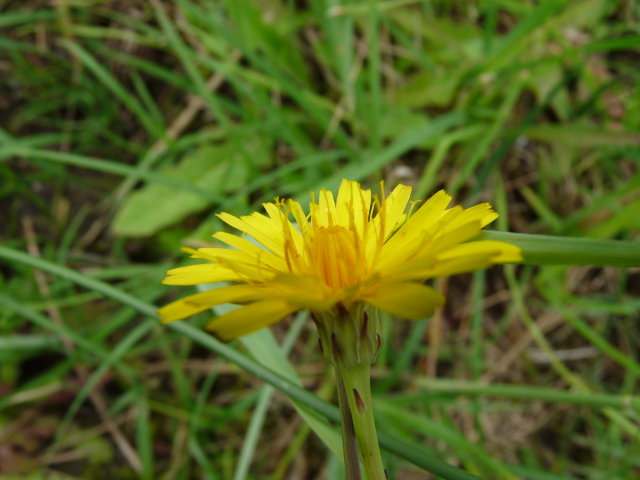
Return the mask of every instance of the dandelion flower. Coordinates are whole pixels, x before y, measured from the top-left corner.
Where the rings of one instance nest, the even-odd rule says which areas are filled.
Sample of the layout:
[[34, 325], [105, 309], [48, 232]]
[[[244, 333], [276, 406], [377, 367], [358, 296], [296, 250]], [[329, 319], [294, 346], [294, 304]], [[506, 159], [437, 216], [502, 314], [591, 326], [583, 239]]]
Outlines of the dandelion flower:
[[382, 187], [379, 197], [355, 181], [343, 180], [336, 198], [330, 191], [323, 190], [310, 202], [308, 214], [295, 200], [280, 200], [263, 204], [266, 214], [258, 213], [237, 217], [227, 213], [217, 214], [220, 219], [241, 232], [241, 236], [220, 231], [212, 236], [227, 247], [183, 249], [193, 257], [207, 262], [169, 270], [163, 283], [171, 285], [190, 285], [228, 281], [227, 285], [183, 298], [160, 309], [159, 313], [164, 323], [180, 320], [223, 303], [235, 303], [242, 307], [212, 319], [205, 327], [223, 340], [228, 341], [275, 323], [297, 310], [308, 309], [317, 318], [340, 317], [340, 312], [374, 307], [399, 318], [416, 319], [427, 317], [444, 302], [442, 295], [424, 283], [428, 279], [488, 268], [491, 264], [522, 261], [521, 249], [510, 244], [496, 241], [473, 240], [485, 226], [498, 217], [489, 204], [484, 203], [465, 209], [460, 206], [448, 208], [452, 197], [441, 190], [420, 205], [409, 201], [412, 188], [399, 184], [387, 197]]

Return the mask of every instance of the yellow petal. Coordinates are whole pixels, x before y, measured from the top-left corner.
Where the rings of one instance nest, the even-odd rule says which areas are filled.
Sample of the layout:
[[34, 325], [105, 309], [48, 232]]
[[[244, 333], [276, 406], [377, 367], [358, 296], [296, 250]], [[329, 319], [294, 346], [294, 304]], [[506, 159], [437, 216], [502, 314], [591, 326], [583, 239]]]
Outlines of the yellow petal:
[[373, 219], [372, 224], [374, 230], [383, 241], [390, 237], [392, 233], [396, 230], [397, 226], [404, 222], [406, 216], [404, 213], [411, 194], [411, 187], [400, 184], [394, 189], [388, 197], [384, 199], [379, 211]]
[[[451, 196], [447, 194], [444, 190], [440, 190], [430, 198], [413, 214], [406, 221], [390, 239], [388, 239], [385, 245], [386, 252], [395, 252], [401, 257], [408, 258], [414, 254], [425, 240], [433, 236], [437, 233], [436, 228], [445, 213], [447, 207], [451, 201]], [[381, 256], [381, 261], [388, 263], [390, 262], [386, 253]]]
[[424, 230], [431, 226], [439, 220], [449, 204], [451, 203], [452, 197], [443, 190], [440, 190], [426, 201], [420, 207], [408, 220], [403, 228], [411, 229]]
[[222, 341], [230, 341], [240, 336], [248, 334], [277, 322], [298, 309], [282, 300], [264, 300], [250, 304], [227, 313], [214, 319], [206, 325], [206, 329], [214, 334]]
[[338, 193], [336, 204], [338, 224], [346, 228], [354, 229], [361, 238], [363, 234], [365, 226], [368, 220], [371, 206], [371, 191], [368, 189], [362, 189], [359, 183], [354, 181], [343, 180]]
[[297, 252], [301, 252], [303, 248], [304, 240], [299, 230], [297, 230], [289, 220], [287, 216], [279, 206], [272, 203], [264, 203], [263, 206], [267, 212], [285, 242], [288, 241], [294, 245]]
[[284, 260], [269, 252], [256, 246], [257, 250], [250, 252], [238, 250], [234, 250], [225, 248], [203, 248], [196, 250], [203, 258], [207, 258], [229, 268], [233, 268], [229, 265], [243, 264], [265, 269], [272, 270], [285, 271], [287, 268]]
[[[262, 253], [268, 252], [266, 249], [250, 241], [243, 237], [225, 232], [218, 232], [212, 235], [212, 236], [218, 240], [235, 249], [255, 255]], [[271, 256], [275, 257], [276, 256], [269, 252]]]
[[289, 199], [287, 205], [293, 216], [299, 228], [303, 235], [307, 235], [309, 229], [308, 216], [304, 212], [299, 202]]
[[341, 298], [333, 292], [325, 287], [323, 282], [317, 277], [304, 276], [291, 274], [281, 274], [269, 282], [268, 286], [274, 290], [280, 297], [284, 299], [290, 304], [296, 306], [301, 309], [308, 309], [314, 311], [323, 311], [328, 310]]
[[269, 266], [266, 262], [259, 262], [260, 258], [254, 259], [247, 253], [241, 251], [222, 248], [203, 248], [196, 250], [184, 247], [183, 251], [190, 253], [192, 258], [199, 258], [209, 260], [213, 266], [234, 272], [235, 278], [242, 281], [263, 282], [272, 278], [281, 269]]
[[439, 254], [433, 266], [427, 274], [430, 277], [437, 277], [463, 273], [486, 268], [496, 263], [518, 262], [522, 260], [522, 256], [520, 248], [504, 242], [492, 241], [477, 241], [457, 245]]
[[437, 237], [432, 239], [424, 248], [427, 248], [432, 255], [443, 250], [449, 251], [447, 250], [452, 247], [475, 237], [480, 233], [481, 229], [479, 220], [472, 220], [472, 221], [460, 224], [457, 228], [448, 230], [444, 227], [441, 232]]
[[[444, 219], [423, 231], [416, 231], [402, 236], [402, 232], [396, 233], [383, 247], [378, 264], [378, 269], [381, 274], [389, 273], [410, 268], [422, 268], [424, 263], [421, 259], [425, 257], [432, 258], [439, 252], [476, 236], [480, 233], [479, 222], [466, 223], [451, 231], [444, 234]], [[455, 215], [462, 210], [455, 211], [452, 209]]]
[[[410, 231], [411, 225], [404, 227], [399, 231], [384, 245], [378, 267], [380, 272], [393, 272], [412, 268], [419, 269], [425, 268], [423, 264], [419, 259], [425, 256], [430, 258], [444, 250], [448, 251], [452, 245], [456, 245], [476, 237], [480, 232], [483, 225], [487, 222], [496, 218], [497, 214], [493, 212], [489, 204], [481, 204], [465, 210], [459, 206], [441, 212], [438, 222], [429, 222], [425, 218], [422, 225], [413, 224], [414, 231]], [[439, 207], [443, 207], [446, 203], [446, 196], [443, 192], [439, 201]], [[401, 265], [411, 261], [410, 265]]]
[[167, 323], [186, 318], [219, 304], [244, 302], [261, 297], [268, 293], [254, 286], [246, 285], [235, 285], [214, 289], [189, 296], [176, 301], [165, 306], [157, 311], [163, 323]]
[[[314, 209], [315, 213], [312, 216], [318, 227], [326, 227], [335, 225], [337, 223], [336, 204], [332, 192], [327, 190], [321, 190], [319, 196], [319, 200]], [[310, 207], [314, 207], [313, 203]]]
[[279, 256], [283, 256], [283, 250], [282, 233], [273, 222], [270, 218], [264, 216], [256, 212], [251, 215], [243, 216], [239, 218], [224, 212], [217, 215], [220, 219], [229, 225], [249, 235], [256, 241], [275, 254]]
[[472, 271], [486, 269], [492, 265], [490, 258], [484, 255], [479, 255], [475, 256], [469, 256], [450, 259], [445, 261], [439, 262], [431, 268], [425, 271], [419, 271], [413, 272], [408, 278], [430, 278], [441, 277], [470, 272]]
[[400, 283], [381, 285], [375, 293], [365, 298], [365, 301], [386, 312], [398, 318], [413, 319], [419, 319], [428, 317], [432, 315], [436, 307], [444, 304], [444, 297], [432, 288], [422, 284], [411, 282]]
[[227, 281], [237, 281], [243, 278], [236, 272], [214, 264], [198, 264], [172, 269], [166, 272], [167, 276], [163, 279], [162, 283], [169, 285], [193, 285], [205, 283], [211, 283]]
[[522, 256], [521, 249], [514, 245], [505, 242], [489, 240], [482, 240], [464, 243], [453, 246], [437, 255], [438, 260], [450, 259], [467, 256], [484, 255], [488, 256], [494, 263], [501, 262], [517, 262], [522, 260]]
[[[380, 277], [390, 282], [396, 282], [414, 280], [423, 280], [431, 277], [424, 272], [429, 272], [435, 261], [435, 255], [426, 254], [406, 260], [398, 261], [394, 263], [386, 263], [379, 271]], [[386, 260], [390, 255], [385, 251], [382, 256]], [[393, 254], [398, 252], [389, 252]]]
[[466, 223], [477, 223], [481, 229], [482, 228], [494, 220], [499, 216], [488, 203], [484, 203], [475, 205], [463, 211], [454, 219], [447, 223], [445, 230], [446, 231], [454, 230]]

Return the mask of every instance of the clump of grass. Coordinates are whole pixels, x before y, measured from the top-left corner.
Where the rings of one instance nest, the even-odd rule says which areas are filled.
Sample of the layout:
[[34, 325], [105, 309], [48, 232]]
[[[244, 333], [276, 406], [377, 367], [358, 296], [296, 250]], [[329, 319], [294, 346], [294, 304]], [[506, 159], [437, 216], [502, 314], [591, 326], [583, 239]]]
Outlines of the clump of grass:
[[[240, 214], [277, 195], [303, 198], [310, 190], [336, 186], [339, 179], [412, 183], [418, 199], [443, 186], [469, 204], [490, 200], [502, 215], [498, 230], [613, 239], [638, 239], [640, 107], [636, 90], [638, 45], [636, 7], [599, 0], [583, 2], [390, 2], [354, 4], [230, 1], [215, 3], [190, 1], [135, 3], [66, 1], [47, 7], [38, 2], [9, 2], [0, 16], [2, 58], [0, 62], [0, 199], [4, 216], [0, 271], [0, 439], [3, 475], [97, 478], [258, 478], [338, 478], [336, 412], [329, 407], [331, 379], [321, 374], [314, 336], [303, 318], [235, 346], [220, 346], [187, 324], [170, 333], [155, 324], [153, 305], [170, 295], [158, 282], [183, 239], [200, 246], [217, 227], [210, 211], [228, 210]], [[594, 267], [524, 266], [469, 275], [440, 285], [455, 300], [431, 320], [397, 326], [374, 373], [376, 406], [390, 478], [427, 478], [413, 463], [452, 478], [464, 474], [437, 463], [443, 460], [485, 478], [633, 478], [638, 475], [637, 358], [639, 271]], [[288, 379], [293, 403], [257, 378], [284, 385], [264, 369], [265, 364]], [[294, 387], [308, 386], [319, 398]], [[232, 362], [217, 360], [211, 349]]]

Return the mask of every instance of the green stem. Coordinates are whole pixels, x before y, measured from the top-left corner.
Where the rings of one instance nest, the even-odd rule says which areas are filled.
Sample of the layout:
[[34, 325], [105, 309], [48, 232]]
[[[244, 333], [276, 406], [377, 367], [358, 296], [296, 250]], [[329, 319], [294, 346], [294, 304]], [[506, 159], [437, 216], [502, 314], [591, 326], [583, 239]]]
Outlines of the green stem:
[[335, 367], [342, 379], [348, 402], [360, 456], [368, 480], [385, 480], [386, 476], [381, 457], [374, 420], [370, 384], [370, 364], [361, 364], [350, 367], [338, 365]]
[[358, 455], [358, 451], [353, 421], [345, 386], [340, 370], [336, 367], [336, 383], [341, 417], [343, 449], [344, 457], [346, 480], [361, 480], [360, 465]]

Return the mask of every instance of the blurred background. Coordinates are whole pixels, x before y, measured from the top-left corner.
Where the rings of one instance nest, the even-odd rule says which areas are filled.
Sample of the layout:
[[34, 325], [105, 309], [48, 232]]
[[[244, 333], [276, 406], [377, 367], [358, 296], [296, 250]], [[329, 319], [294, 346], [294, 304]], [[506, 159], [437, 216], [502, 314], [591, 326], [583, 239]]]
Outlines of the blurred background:
[[[94, 286], [101, 281], [149, 306], [159, 306], [194, 290], [160, 286], [164, 270], [186, 263], [179, 247], [210, 245], [212, 233], [223, 228], [213, 212], [248, 213], [276, 196], [309, 200], [309, 191], [335, 187], [345, 177], [375, 188], [382, 178], [388, 189], [399, 183], [412, 184], [416, 201], [445, 187], [461, 205], [490, 201], [501, 215], [493, 229], [596, 238], [638, 239], [640, 224], [640, 4], [631, 0], [334, 1], [242, 0], [111, 1], [107, 0], [5, 0], [0, 3], [0, 263], [0, 479], [340, 479], [340, 460], [317, 438], [317, 426], [298, 414], [284, 394], [270, 389], [254, 376]], [[640, 400], [635, 396], [640, 372], [639, 269], [504, 266], [436, 282], [449, 302], [432, 320], [385, 322], [388, 340], [373, 373], [379, 427], [415, 444], [425, 452], [487, 479], [640, 479]], [[332, 373], [325, 370], [312, 323], [302, 317], [276, 325], [258, 340], [271, 348], [286, 340], [293, 372], [305, 387], [334, 404]], [[384, 459], [391, 480], [438, 478], [389, 453]], [[231, 346], [263, 362], [259, 351], [240, 342]], [[78, 278], [57, 272], [46, 264], [73, 270]], [[188, 322], [200, 327], [209, 316], [203, 315]]]

